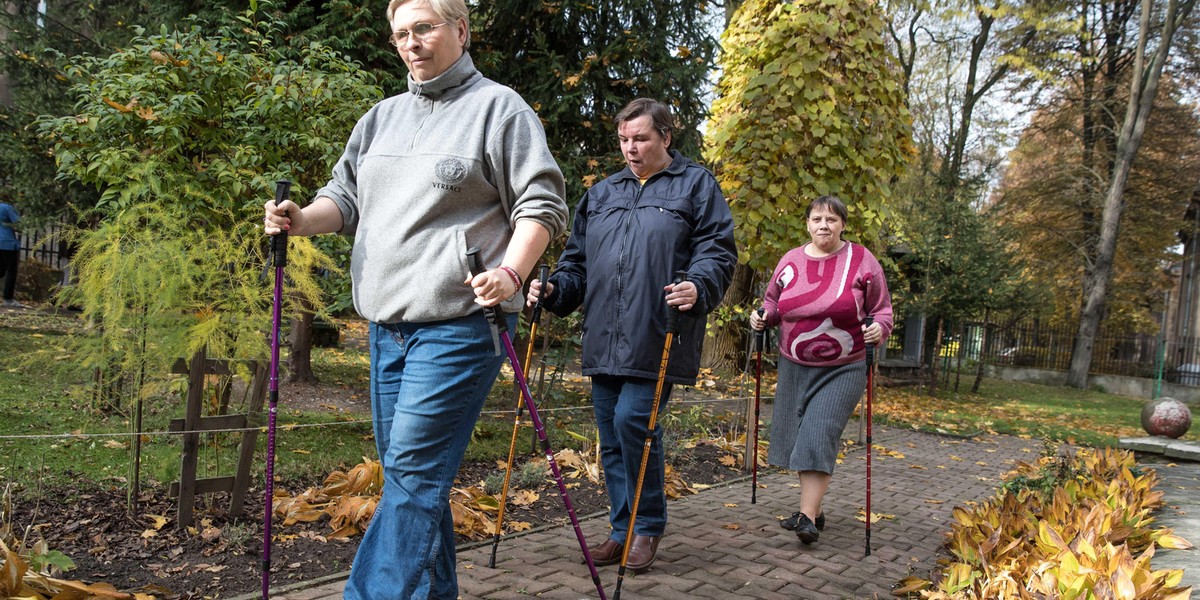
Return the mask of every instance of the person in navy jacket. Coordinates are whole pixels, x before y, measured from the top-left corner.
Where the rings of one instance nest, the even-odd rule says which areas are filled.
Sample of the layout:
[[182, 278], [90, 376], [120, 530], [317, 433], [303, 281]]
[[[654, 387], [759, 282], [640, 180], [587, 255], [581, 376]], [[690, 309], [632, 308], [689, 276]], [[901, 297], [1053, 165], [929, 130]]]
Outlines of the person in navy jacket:
[[[619, 563], [627, 530], [665, 339], [668, 306], [681, 311], [680, 328], [671, 349], [659, 410], [661, 415], [673, 384], [694, 385], [697, 376], [707, 314], [719, 304], [731, 280], [737, 257], [731, 211], [712, 172], [672, 149], [673, 120], [669, 108], [661, 102], [642, 98], [630, 102], [614, 119], [626, 168], [593, 186], [578, 204], [567, 246], [547, 282], [532, 281], [527, 300], [532, 304], [545, 290], [544, 307], [562, 317], [583, 306], [582, 373], [591, 377], [594, 410], [600, 435], [601, 457], [610, 504], [611, 535], [588, 550], [597, 565]], [[627, 566], [639, 572], [652, 564], [667, 521], [664, 488], [664, 464], [661, 426], [655, 429]], [[687, 271], [686, 281], [672, 285], [676, 271]]]

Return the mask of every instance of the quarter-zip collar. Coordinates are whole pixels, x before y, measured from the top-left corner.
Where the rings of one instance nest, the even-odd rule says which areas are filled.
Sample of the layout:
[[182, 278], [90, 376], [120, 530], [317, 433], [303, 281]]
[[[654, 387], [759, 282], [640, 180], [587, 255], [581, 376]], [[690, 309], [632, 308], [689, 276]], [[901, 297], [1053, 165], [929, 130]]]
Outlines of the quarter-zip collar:
[[410, 92], [416, 96], [432, 100], [437, 100], [454, 89], [466, 86], [482, 78], [482, 74], [476, 69], [468, 52], [464, 51], [461, 57], [444, 72], [431, 80], [424, 82], [416, 82], [410, 73], [408, 77], [408, 87]]

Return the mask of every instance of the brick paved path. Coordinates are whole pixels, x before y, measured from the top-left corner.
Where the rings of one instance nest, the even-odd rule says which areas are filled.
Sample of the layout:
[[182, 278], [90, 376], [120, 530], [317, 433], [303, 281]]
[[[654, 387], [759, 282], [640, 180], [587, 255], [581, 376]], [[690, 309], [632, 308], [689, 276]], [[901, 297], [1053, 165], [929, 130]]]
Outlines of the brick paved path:
[[[872, 512], [891, 516], [872, 525], [872, 556], [864, 557], [864, 524], [854, 518], [864, 505], [865, 455], [861, 450], [851, 453], [837, 469], [824, 505], [828, 524], [817, 544], [805, 548], [792, 533], [778, 526], [778, 520], [798, 509], [798, 481], [795, 474], [760, 470], [757, 504], [750, 504], [749, 481], [712, 489], [669, 503], [669, 524], [653, 568], [641, 575], [626, 574], [621, 597], [631, 599], [778, 599], [891, 598], [890, 589], [900, 579], [912, 573], [929, 578], [954, 506], [989, 498], [999, 483], [999, 476], [1018, 462], [1037, 458], [1041, 442], [1004, 436], [965, 440], [877, 426], [874, 437]], [[580, 552], [573, 530], [567, 525], [502, 540], [495, 570], [487, 567], [490, 543], [459, 548], [459, 572], [461, 600], [496, 600], [534, 597], [561, 600], [576, 600], [599, 597], [585, 565], [578, 564]], [[280, 600], [329, 600], [341, 597], [343, 582], [340, 578], [272, 596]], [[607, 533], [607, 519], [595, 517], [582, 521], [583, 531], [592, 541]], [[618, 567], [598, 567], [607, 596], [612, 597]], [[846, 434], [858, 433], [852, 421]]]

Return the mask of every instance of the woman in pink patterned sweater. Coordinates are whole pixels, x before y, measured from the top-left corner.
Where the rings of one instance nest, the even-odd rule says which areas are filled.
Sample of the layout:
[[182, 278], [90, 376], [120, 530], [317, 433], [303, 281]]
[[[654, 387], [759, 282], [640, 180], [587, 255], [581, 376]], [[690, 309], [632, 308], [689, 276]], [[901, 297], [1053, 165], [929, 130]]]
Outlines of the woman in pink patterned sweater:
[[[800, 509], [780, 525], [793, 530], [804, 544], [816, 543], [825, 524], [821, 506], [834, 470], [842, 432], [866, 388], [865, 344], [881, 344], [893, 328], [892, 307], [882, 267], [867, 248], [841, 239], [847, 218], [846, 206], [835, 196], [823, 196], [812, 202], [805, 215], [812, 242], [787, 252], [778, 264], [764, 296], [764, 316], [751, 314], [751, 327], [757, 331], [769, 326], [780, 326], [778, 380], [767, 461], [771, 464], [798, 471], [801, 487]], [[875, 320], [869, 328], [863, 323], [868, 314]]]

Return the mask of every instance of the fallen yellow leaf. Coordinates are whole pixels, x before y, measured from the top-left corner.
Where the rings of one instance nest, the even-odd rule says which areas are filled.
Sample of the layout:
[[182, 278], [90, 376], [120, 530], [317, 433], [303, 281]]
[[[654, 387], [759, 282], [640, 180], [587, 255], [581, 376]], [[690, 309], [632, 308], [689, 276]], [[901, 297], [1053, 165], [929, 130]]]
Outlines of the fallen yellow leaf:
[[168, 518], [162, 515], [150, 514], [144, 514], [143, 516], [148, 518], [151, 520], [153, 529], [156, 531], [161, 529], [168, 522]]

